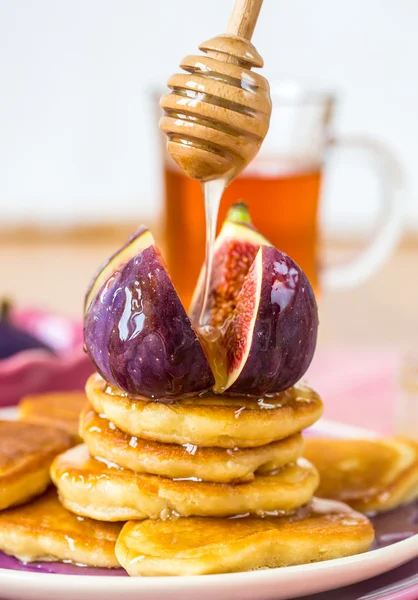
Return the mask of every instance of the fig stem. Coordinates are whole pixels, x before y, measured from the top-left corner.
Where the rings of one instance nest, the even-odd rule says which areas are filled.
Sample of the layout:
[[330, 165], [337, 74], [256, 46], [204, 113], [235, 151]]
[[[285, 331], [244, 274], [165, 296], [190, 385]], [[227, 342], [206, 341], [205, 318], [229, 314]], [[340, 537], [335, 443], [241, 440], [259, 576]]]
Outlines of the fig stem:
[[242, 200], [232, 205], [229, 210], [227, 214], [226, 220], [230, 222], [243, 223], [252, 225], [250, 214], [247, 206]]
[[9, 320], [10, 312], [12, 307], [12, 303], [10, 299], [6, 298], [3, 298], [0, 302], [0, 321], [5, 322]]

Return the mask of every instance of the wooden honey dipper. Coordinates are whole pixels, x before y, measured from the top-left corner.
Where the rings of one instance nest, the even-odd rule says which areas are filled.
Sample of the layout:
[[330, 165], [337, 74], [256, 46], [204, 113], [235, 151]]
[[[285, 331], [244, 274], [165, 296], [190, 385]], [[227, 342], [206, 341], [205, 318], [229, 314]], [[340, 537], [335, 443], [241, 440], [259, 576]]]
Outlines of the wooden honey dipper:
[[173, 75], [168, 82], [168, 86], [172, 91], [161, 98], [160, 105], [165, 111], [160, 121], [160, 128], [168, 137], [168, 150], [175, 161], [189, 177], [203, 181], [224, 178], [229, 181], [239, 173], [256, 155], [268, 130], [271, 111], [271, 104], [268, 81], [263, 77], [251, 71], [251, 67], [263, 67], [263, 60], [250, 41], [263, 0], [236, 0], [226, 33], [215, 37], [198, 46], [206, 55], [191, 55], [184, 58], [179, 66], [187, 72]]

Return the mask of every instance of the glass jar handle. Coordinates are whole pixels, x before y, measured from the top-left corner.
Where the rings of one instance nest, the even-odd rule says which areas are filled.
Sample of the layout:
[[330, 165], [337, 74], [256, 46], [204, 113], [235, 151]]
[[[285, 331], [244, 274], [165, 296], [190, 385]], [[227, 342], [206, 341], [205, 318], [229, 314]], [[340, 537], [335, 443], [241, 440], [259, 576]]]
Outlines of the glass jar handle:
[[345, 136], [330, 140], [330, 149], [337, 151], [343, 149], [358, 150], [366, 155], [369, 161], [371, 170], [375, 172], [380, 183], [381, 222], [375, 231], [369, 243], [363, 251], [352, 260], [337, 266], [327, 266], [322, 269], [321, 276], [322, 289], [340, 289], [354, 287], [362, 283], [374, 274], [386, 262], [399, 240], [403, 229], [405, 206], [405, 180], [403, 170], [397, 159], [387, 147], [375, 139], [361, 136]]

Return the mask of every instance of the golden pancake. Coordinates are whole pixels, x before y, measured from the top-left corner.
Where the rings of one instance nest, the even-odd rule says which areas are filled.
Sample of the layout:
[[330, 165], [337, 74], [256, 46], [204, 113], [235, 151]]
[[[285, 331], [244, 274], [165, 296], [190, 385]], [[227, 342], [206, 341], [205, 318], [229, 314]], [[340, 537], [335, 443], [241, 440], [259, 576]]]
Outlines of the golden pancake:
[[28, 422], [53, 426], [63, 429], [70, 433], [73, 437], [75, 443], [79, 443], [81, 440], [78, 434], [79, 416], [82, 409], [85, 406], [87, 399], [84, 391], [72, 391], [68, 392], [52, 392], [27, 396], [21, 400], [18, 408], [20, 420]]
[[261, 446], [290, 436], [313, 424], [322, 414], [323, 407], [319, 396], [307, 386], [300, 384], [281, 393], [258, 399], [245, 396], [237, 396], [206, 394], [170, 402], [150, 401], [136, 396], [133, 400], [108, 384], [96, 373], [87, 380], [86, 391], [87, 395], [96, 412], [104, 415], [121, 430], [128, 434], [145, 439], [166, 443], [228, 448], [241, 448]]
[[233, 481], [249, 481], [254, 479], [254, 472], [270, 472], [296, 460], [301, 456], [303, 449], [303, 440], [301, 434], [295, 434], [289, 438], [254, 448], [234, 449], [199, 447], [189, 444], [184, 445], [166, 444], [145, 440], [123, 433], [104, 417], [97, 414], [89, 405], [82, 413], [80, 420], [80, 433], [93, 457], [99, 457], [125, 468], [138, 472], [144, 472], [172, 478], [185, 478], [194, 477], [207, 481], [226, 483]]
[[22, 503], [34, 497], [43, 493], [50, 483], [49, 467], [54, 457], [71, 446], [71, 437], [64, 431], [56, 428], [31, 424], [22, 422], [0, 421], [0, 510]]
[[229, 516], [244, 513], [261, 513], [277, 511], [292, 511], [310, 500], [318, 484], [317, 470], [306, 459], [300, 459], [296, 463], [270, 475], [257, 475], [251, 483], [225, 484], [197, 481], [193, 479], [172, 479], [123, 469], [114, 464], [91, 458], [85, 445], [80, 445], [58, 456], [51, 465], [51, 476], [60, 493], [60, 499], [66, 508], [80, 515], [107, 521], [167, 517], [173, 514], [184, 516]]
[[307, 440], [304, 455], [315, 464], [320, 473], [320, 485], [317, 491], [317, 495], [344, 501], [354, 508], [363, 512], [379, 512], [389, 510], [418, 498], [418, 444], [410, 440], [399, 438], [365, 440], [315, 439]]
[[149, 520], [125, 523], [116, 545], [116, 555], [121, 565], [133, 576], [195, 575], [243, 571], [255, 569], [288, 566], [332, 559], [365, 552], [373, 542], [374, 534], [372, 525], [367, 518], [341, 503], [313, 498], [311, 503], [290, 516], [261, 518], [249, 517], [227, 519], [194, 517], [186, 519], [182, 518], [173, 521]]
[[115, 556], [115, 544], [123, 524], [115, 523], [104, 523], [76, 516], [64, 508], [58, 500], [56, 490], [52, 488], [39, 498], [29, 503], [19, 507], [9, 509], [0, 513], [0, 550], [19, 559], [24, 562], [43, 561], [64, 561], [91, 566], [106, 567], [118, 567], [119, 564]]

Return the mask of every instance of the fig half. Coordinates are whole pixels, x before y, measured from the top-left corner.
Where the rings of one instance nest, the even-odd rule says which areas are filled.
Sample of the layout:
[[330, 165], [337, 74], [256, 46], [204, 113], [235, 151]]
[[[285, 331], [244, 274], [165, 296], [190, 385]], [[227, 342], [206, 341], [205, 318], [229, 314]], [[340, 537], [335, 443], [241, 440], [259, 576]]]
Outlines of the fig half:
[[[279, 392], [295, 384], [305, 373], [312, 359], [316, 345], [318, 325], [318, 314], [314, 292], [305, 274], [291, 258], [273, 247], [252, 225], [245, 205], [239, 203], [228, 213], [226, 221], [216, 241], [207, 307], [200, 324], [216, 328], [221, 334], [215, 343], [222, 345], [222, 353], [218, 347], [211, 351], [211, 344], [206, 344], [212, 364], [222, 355], [225, 364], [220, 380], [217, 376], [216, 390], [256, 395]], [[192, 320], [197, 326], [203, 292], [203, 271], [194, 294], [190, 312]]]
[[152, 398], [176, 397], [208, 390], [214, 383], [213, 374], [198, 338], [166, 270], [151, 233], [145, 228], [141, 228], [120, 251], [113, 255], [100, 271], [87, 293], [84, 332], [86, 350], [97, 369], [104, 379], [127, 393]]
[[224, 388], [230, 392], [258, 395], [280, 392], [292, 386], [304, 375], [312, 360], [316, 345], [318, 324], [317, 306], [312, 288], [306, 276], [291, 258], [273, 247], [261, 246], [238, 295], [234, 312], [224, 326], [223, 341], [226, 351], [226, 369], [228, 378]]

